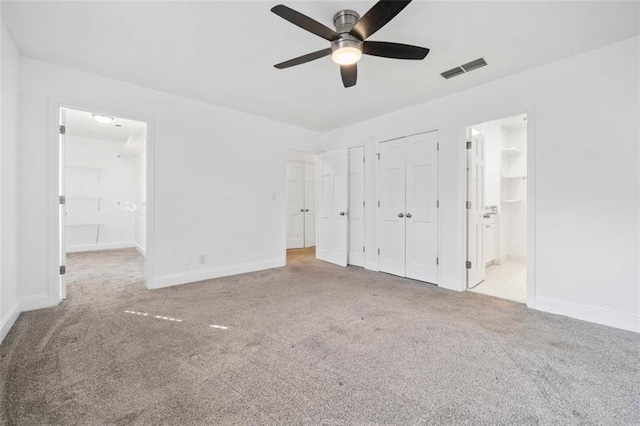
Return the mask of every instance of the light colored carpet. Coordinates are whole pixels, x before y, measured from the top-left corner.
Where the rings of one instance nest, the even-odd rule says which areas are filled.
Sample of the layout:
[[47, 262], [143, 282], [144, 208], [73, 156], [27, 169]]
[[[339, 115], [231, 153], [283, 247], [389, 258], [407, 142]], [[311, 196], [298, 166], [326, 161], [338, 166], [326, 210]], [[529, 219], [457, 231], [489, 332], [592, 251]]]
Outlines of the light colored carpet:
[[530, 310], [520, 304], [476, 294], [451, 292], [418, 282], [355, 268], [343, 268], [316, 261], [308, 250], [290, 252], [288, 267], [153, 291], [142, 288], [142, 258], [131, 249], [69, 256], [69, 300], [57, 307], [22, 314], [0, 348], [2, 381], [2, 420], [8, 425], [131, 425], [296, 424], [379, 424], [640, 424], [640, 335]]

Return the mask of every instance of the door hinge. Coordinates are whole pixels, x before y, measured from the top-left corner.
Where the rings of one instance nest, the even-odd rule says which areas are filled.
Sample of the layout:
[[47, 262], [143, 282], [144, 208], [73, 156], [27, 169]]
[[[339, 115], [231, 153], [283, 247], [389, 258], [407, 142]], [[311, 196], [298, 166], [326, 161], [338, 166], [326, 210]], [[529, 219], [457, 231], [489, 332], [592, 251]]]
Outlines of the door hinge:
[[436, 260], [436, 265], [439, 265], [439, 257], [437, 257]]
[[380, 160], [381, 156], [380, 153], [377, 153], [376, 155], [378, 160]]
[[380, 201], [377, 202], [379, 208], [381, 205]]
[[59, 128], [59, 133], [61, 134], [65, 134], [66, 132], [66, 126], [62, 125], [60, 125]]
[[437, 200], [436, 207], [439, 208], [439, 200]]
[[365, 207], [366, 203], [365, 205], [365, 201], [363, 201], [363, 207]]
[[365, 163], [365, 158], [363, 155], [363, 163]]
[[472, 262], [470, 261], [466, 261], [466, 265], [465, 263], [466, 269], [471, 269], [472, 267]]
[[66, 199], [65, 195], [60, 195], [59, 198], [59, 204], [62, 205], [66, 204]]
[[365, 253], [365, 248], [363, 245], [363, 253]]
[[466, 204], [466, 209], [471, 209], [472, 207], [471, 201], [467, 201]]
[[472, 143], [471, 141], [467, 141], [466, 144], [466, 149], [471, 149], [472, 147]]
[[439, 143], [437, 143], [437, 151], [439, 151]]
[[380, 250], [379, 247], [377, 250], [377, 254], [380, 255]]
[[66, 266], [63, 265], [59, 267], [59, 274], [62, 275], [66, 274]]

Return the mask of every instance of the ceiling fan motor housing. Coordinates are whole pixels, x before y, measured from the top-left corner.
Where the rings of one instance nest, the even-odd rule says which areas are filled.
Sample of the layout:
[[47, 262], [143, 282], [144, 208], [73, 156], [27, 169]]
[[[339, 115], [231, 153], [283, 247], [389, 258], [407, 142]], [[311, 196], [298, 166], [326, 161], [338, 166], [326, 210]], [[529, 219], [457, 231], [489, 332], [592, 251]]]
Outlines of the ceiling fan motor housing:
[[332, 42], [332, 50], [335, 51], [342, 48], [347, 47], [355, 48], [361, 51], [362, 49], [362, 41], [348, 33], [358, 21], [360, 19], [360, 15], [356, 12], [352, 10], [342, 10], [334, 16], [333, 21], [336, 28], [336, 32], [340, 35], [339, 39]]

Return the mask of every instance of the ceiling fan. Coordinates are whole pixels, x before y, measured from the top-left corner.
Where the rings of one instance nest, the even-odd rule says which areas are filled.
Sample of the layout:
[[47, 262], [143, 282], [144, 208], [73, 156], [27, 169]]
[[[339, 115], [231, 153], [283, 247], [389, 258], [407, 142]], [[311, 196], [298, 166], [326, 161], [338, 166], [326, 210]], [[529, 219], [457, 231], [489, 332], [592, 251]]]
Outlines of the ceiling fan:
[[331, 47], [314, 52], [274, 65], [278, 70], [306, 63], [326, 56], [331, 55], [334, 62], [340, 65], [341, 76], [345, 88], [355, 86], [357, 79], [357, 63], [364, 54], [395, 59], [416, 60], [422, 60], [428, 55], [429, 49], [421, 47], [397, 43], [373, 41], [365, 41], [372, 35], [390, 21], [408, 5], [411, 1], [386, 0], [377, 2], [362, 18], [357, 12], [350, 10], [342, 10], [335, 14], [333, 21], [336, 28], [335, 31], [312, 19], [284, 5], [278, 5], [272, 8], [272, 12], [295, 25], [331, 42]]

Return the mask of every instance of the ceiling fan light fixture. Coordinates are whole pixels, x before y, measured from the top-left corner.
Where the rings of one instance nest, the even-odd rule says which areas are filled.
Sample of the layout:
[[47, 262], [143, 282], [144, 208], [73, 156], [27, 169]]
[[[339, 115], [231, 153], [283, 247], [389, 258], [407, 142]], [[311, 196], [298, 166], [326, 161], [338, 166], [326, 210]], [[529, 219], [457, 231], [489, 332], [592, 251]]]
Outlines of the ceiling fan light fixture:
[[355, 47], [350, 47], [348, 46], [339, 48], [333, 51], [332, 56], [332, 60], [336, 63], [340, 65], [351, 65], [357, 63], [361, 59], [362, 55], [362, 51]]
[[97, 114], [92, 114], [92, 115], [95, 120], [96, 121], [101, 124], [110, 124], [114, 119], [113, 117], [105, 116], [107, 115]]

